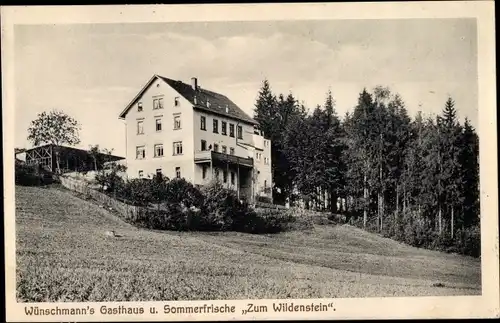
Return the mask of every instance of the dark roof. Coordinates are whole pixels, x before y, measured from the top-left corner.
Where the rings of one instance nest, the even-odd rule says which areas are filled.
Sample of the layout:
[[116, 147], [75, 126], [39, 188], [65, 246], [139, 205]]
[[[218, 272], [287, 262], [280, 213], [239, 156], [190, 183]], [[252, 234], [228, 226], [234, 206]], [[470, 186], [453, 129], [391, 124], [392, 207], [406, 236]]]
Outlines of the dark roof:
[[[34, 150], [39, 149], [50, 146], [54, 146], [57, 147], [62, 148], [63, 151], [70, 151], [81, 154], [89, 154], [88, 150], [71, 147], [59, 145], [49, 144], [39, 146], [28, 149], [25, 149], [25, 152], [30, 152]], [[124, 157], [113, 155], [109, 155], [104, 153], [100, 153], [101, 155], [105, 155], [111, 157], [112, 160], [120, 160], [125, 159]]]
[[[158, 76], [168, 84], [176, 91], [192, 104], [195, 108], [220, 115], [231, 117], [251, 124], [256, 124], [258, 123], [249, 116], [227, 97], [221, 94], [198, 87], [195, 91], [191, 85], [164, 77]], [[226, 107], [228, 108], [228, 112], [226, 112]], [[209, 105], [206, 105], [208, 101]]]
[[[198, 87], [198, 89], [194, 90], [191, 85], [184, 83], [181, 81], [173, 80], [159, 75], [155, 75], [129, 104], [120, 115], [120, 118], [124, 118], [129, 109], [148, 87], [156, 77], [159, 78], [165, 82], [183, 97], [192, 104], [194, 108], [219, 115], [230, 117], [256, 126], [258, 123], [248, 115], [232, 101], [224, 95]], [[226, 107], [228, 108], [228, 112], [226, 112]]]

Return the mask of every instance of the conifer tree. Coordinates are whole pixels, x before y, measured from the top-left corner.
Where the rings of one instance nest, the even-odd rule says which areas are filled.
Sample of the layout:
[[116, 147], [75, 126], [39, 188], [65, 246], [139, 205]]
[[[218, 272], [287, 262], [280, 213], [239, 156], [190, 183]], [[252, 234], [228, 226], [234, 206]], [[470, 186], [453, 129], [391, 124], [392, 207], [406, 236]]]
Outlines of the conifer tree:
[[477, 134], [467, 118], [466, 117], [464, 124], [460, 143], [461, 149], [459, 158], [462, 172], [461, 175], [463, 179], [461, 188], [463, 199], [462, 213], [458, 223], [462, 229], [477, 224], [479, 220], [479, 139]]

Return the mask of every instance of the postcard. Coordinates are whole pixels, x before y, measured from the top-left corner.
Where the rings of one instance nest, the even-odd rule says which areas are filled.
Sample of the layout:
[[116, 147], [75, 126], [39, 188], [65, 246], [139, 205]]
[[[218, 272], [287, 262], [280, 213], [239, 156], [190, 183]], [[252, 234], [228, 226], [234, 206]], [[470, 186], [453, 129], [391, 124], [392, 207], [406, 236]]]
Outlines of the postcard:
[[490, 1], [428, 2], [153, 5], [2, 7], [2, 96], [3, 106], [5, 269], [7, 321], [26, 322], [91, 321], [184, 321], [436, 318], [499, 318], [498, 207], [494, 3]]

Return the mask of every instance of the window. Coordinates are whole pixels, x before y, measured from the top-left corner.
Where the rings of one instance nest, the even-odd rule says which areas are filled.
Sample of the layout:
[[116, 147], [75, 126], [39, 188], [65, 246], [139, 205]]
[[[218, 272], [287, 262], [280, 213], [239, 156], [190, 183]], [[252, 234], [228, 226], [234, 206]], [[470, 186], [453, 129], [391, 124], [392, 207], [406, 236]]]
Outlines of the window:
[[213, 122], [213, 133], [218, 133], [218, 120], [214, 119]]
[[228, 175], [226, 170], [224, 170], [223, 173], [223, 183], [227, 183], [227, 175]]
[[231, 185], [235, 185], [235, 173], [233, 172], [231, 172]]
[[264, 164], [267, 165], [269, 164], [269, 158], [268, 157], [264, 157]]
[[215, 173], [215, 178], [218, 179], [219, 175], [219, 169], [215, 168], [214, 175]]
[[142, 112], [143, 110], [142, 102], [139, 101], [138, 104], [138, 112]]
[[138, 121], [137, 122], [137, 134], [144, 134], [144, 121], [142, 120]]
[[205, 151], [207, 147], [206, 146], [206, 142], [205, 140], [201, 140], [201, 151]]
[[179, 97], [175, 97], [174, 100], [174, 106], [176, 107], [180, 105], [180, 99]]
[[202, 168], [202, 178], [205, 179], [206, 177], [207, 170], [207, 166], [205, 165], [203, 165]]
[[243, 139], [242, 132], [242, 126], [238, 126], [237, 129], [237, 138], [239, 139]]
[[226, 154], [227, 152], [227, 147], [226, 146], [222, 146], [222, 153]]
[[158, 109], [162, 109], [163, 107], [163, 98], [156, 98], [158, 99], [153, 99], [153, 108], [154, 110]]
[[260, 153], [257, 152], [256, 155], [256, 159], [259, 160], [260, 160]]
[[223, 135], [227, 135], [227, 123], [224, 121], [222, 121], [221, 126], [221, 134]]
[[145, 147], [143, 146], [139, 146], [137, 147], [136, 148], [136, 159], [144, 159], [145, 157]]
[[156, 122], [156, 131], [158, 132], [162, 130], [162, 124], [161, 119], [157, 118], [155, 122]]
[[229, 126], [230, 132], [230, 137], [234, 137], [235, 136], [234, 129], [234, 124], [230, 124]]
[[267, 186], [267, 180], [264, 180], [264, 187], [266, 190]]
[[201, 116], [200, 119], [200, 129], [202, 130], [206, 130], [206, 118], [205, 116]]
[[162, 175], [162, 169], [160, 168], [158, 169], [156, 169], [156, 175], [157, 177], [161, 177]]
[[174, 116], [174, 130], [182, 129], [181, 128], [181, 120], [179, 115], [175, 115], [177, 116]]
[[163, 149], [163, 145], [162, 144], [159, 144], [155, 145], [155, 151], [154, 156], [157, 157], [163, 157], [164, 153]]
[[235, 151], [235, 150], [232, 146], [230, 149], [230, 155], [234, 155]]
[[139, 178], [141, 178], [145, 175], [144, 174], [143, 170], [139, 170], [138, 173]]
[[218, 152], [219, 148], [219, 145], [218, 144], [214, 144], [214, 151], [217, 152]]
[[181, 169], [180, 167], [176, 167], [175, 170], [175, 174], [176, 178], [181, 178]]
[[173, 155], [182, 155], [182, 142], [174, 142], [173, 145]]

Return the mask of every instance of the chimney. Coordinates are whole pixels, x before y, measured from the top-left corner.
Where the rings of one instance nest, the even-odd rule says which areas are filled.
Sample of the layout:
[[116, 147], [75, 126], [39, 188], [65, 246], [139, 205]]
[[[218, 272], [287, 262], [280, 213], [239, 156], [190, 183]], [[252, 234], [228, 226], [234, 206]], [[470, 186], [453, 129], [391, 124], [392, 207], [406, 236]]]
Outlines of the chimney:
[[192, 89], [196, 91], [197, 91], [198, 87], [198, 81], [196, 77], [192, 77], [191, 80]]

